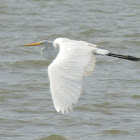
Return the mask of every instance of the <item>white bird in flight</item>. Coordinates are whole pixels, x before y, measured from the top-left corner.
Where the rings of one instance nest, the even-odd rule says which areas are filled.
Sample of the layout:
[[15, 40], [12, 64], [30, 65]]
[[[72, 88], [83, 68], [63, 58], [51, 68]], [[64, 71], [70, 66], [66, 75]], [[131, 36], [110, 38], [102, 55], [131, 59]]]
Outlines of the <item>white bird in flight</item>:
[[[73, 104], [76, 104], [81, 94], [82, 90], [82, 84], [83, 78], [88, 76], [93, 70], [95, 66], [95, 54], [111, 56], [134, 61], [140, 61], [140, 58], [138, 58], [131, 56], [127, 56], [109, 53], [109, 51], [107, 50], [97, 48], [97, 45], [83, 41], [69, 40], [71, 39], [65, 38], [58, 38], [53, 41], [49, 41], [45, 40], [35, 43], [27, 44], [23, 46], [29, 46], [44, 45], [41, 49], [41, 55], [47, 59], [52, 61], [48, 68], [48, 72], [50, 83], [50, 90], [51, 92], [54, 105], [57, 112], [61, 112], [63, 113], [68, 112], [72, 110]], [[54, 47], [51, 46], [53, 45]]]

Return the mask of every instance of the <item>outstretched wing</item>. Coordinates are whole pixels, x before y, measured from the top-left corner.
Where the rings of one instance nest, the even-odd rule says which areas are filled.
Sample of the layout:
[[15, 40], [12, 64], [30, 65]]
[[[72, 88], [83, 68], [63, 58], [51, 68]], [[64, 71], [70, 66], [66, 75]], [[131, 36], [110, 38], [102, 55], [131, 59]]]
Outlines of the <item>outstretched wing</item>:
[[93, 69], [95, 64], [95, 57], [93, 54], [92, 50], [87, 44], [82, 41], [78, 41], [68, 40], [68, 41], [61, 43], [59, 43], [59, 48], [60, 48], [58, 56], [56, 58], [51, 64], [48, 69], [48, 71], [50, 82], [50, 88], [52, 95], [53, 102], [56, 110], [59, 112], [61, 111], [62, 113], [67, 112], [72, 109], [72, 105], [77, 103], [78, 100], [80, 96], [82, 89], [82, 81], [83, 77], [89, 75], [87, 74], [94, 70]]

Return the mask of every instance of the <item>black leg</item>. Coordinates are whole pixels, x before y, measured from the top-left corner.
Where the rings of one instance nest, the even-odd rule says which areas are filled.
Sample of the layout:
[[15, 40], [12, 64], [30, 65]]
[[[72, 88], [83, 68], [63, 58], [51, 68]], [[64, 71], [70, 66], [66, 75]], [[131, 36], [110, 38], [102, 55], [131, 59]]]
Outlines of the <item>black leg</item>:
[[127, 55], [128, 56], [122, 55], [110, 53], [108, 54], [106, 55], [108, 56], [115, 57], [123, 59], [125, 59], [133, 61], [140, 61], [140, 58], [135, 57]]

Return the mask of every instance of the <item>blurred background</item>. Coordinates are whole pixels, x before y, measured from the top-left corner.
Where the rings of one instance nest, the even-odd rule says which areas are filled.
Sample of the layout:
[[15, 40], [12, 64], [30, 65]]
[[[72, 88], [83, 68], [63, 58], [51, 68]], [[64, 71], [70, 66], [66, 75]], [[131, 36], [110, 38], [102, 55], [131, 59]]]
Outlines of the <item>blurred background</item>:
[[50, 135], [57, 135], [54, 139], [58, 140], [58, 137], [74, 140], [89, 140], [93, 139], [100, 140], [118, 140], [125, 138], [128, 140], [139, 140], [140, 136], [140, 66], [139, 62], [133, 62], [105, 56], [97, 56], [97, 65], [92, 75], [84, 80], [83, 93], [78, 103], [74, 108], [73, 112], [63, 115], [56, 112], [53, 105], [49, 88], [49, 82], [47, 72], [47, 67], [49, 64], [45, 59], [40, 56], [40, 47], [23, 47], [24, 44], [30, 43], [46, 39], [51, 40], [60, 37], [64, 37], [77, 40], [82, 40], [96, 44], [101, 48], [106, 49], [113, 53], [115, 53], [140, 57], [140, 1], [138, 0], [90, 0], [72, 0], [68, 1], [64, 0], [17, 0], [5, 0], [0, 2], [0, 139], [5, 140], [43, 140], [48, 139]]

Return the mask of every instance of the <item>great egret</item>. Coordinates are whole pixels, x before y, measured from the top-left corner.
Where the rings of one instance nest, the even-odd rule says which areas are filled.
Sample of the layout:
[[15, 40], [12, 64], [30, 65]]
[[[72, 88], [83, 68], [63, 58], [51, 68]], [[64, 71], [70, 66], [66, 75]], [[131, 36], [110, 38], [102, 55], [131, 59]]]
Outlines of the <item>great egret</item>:
[[[46, 45], [46, 46], [41, 49], [41, 54], [47, 59], [53, 61], [48, 68], [48, 72], [50, 83], [50, 88], [54, 105], [57, 112], [61, 112], [64, 113], [72, 110], [72, 105], [77, 103], [78, 100], [80, 96], [82, 89], [82, 83], [83, 77], [85, 77], [89, 75], [93, 70], [95, 65], [95, 54], [111, 56], [134, 61], [140, 61], [140, 58], [138, 58], [131, 56], [127, 56], [109, 53], [109, 51], [107, 50], [97, 48], [97, 45], [90, 43], [89, 43], [82, 41], [71, 40], [67, 38], [58, 38], [53, 41], [54, 42], [45, 40], [39, 42], [25, 45], [25, 46]], [[50, 46], [50, 44], [54, 46], [54, 47]]]

